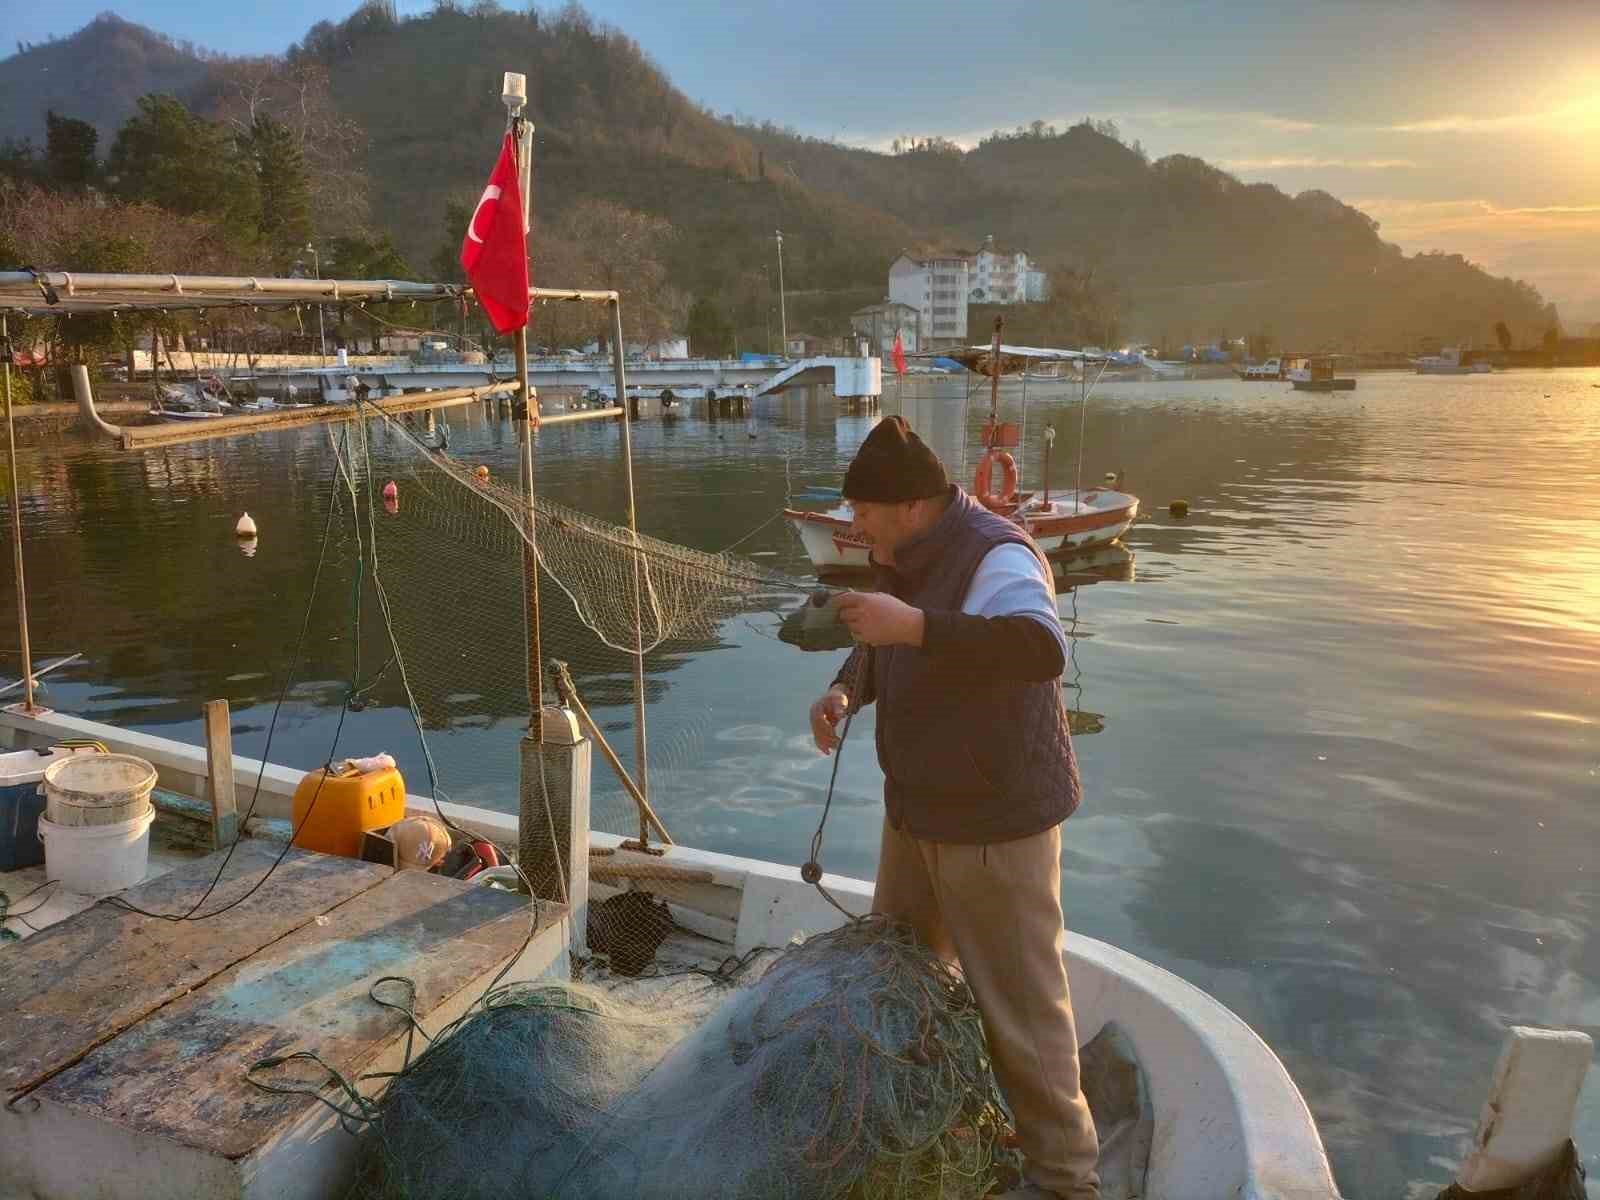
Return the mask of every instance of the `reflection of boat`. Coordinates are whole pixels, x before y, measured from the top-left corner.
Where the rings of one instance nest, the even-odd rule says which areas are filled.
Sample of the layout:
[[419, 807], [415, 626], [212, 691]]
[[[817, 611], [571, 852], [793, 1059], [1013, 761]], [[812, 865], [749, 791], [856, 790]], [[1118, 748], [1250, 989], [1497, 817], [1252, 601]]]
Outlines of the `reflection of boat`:
[[1103, 581], [1116, 582], [1132, 582], [1135, 577], [1135, 556], [1131, 550], [1118, 542], [1091, 549], [1083, 553], [1073, 553], [1053, 558], [1051, 563], [1055, 582], [1058, 592]]
[[1332, 356], [1312, 356], [1290, 371], [1288, 378], [1295, 390], [1317, 392], [1346, 391], [1356, 389], [1356, 380], [1352, 377], [1339, 377], [1335, 375]]
[[1457, 347], [1444, 347], [1438, 355], [1420, 356], [1412, 361], [1417, 374], [1456, 375], [1490, 373], [1492, 369], [1489, 363], [1481, 361], [1471, 361], [1466, 358], [1467, 352]]
[[1279, 381], [1284, 377], [1282, 361], [1276, 356], [1257, 364], [1247, 364], [1235, 372], [1240, 379], [1249, 382]]

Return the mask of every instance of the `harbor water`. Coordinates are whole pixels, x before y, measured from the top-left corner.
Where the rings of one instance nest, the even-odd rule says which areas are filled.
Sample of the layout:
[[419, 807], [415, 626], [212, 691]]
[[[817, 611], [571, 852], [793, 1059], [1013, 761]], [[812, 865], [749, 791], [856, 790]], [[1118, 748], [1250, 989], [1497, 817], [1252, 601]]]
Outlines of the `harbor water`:
[[[1506, 1024], [1600, 1028], [1600, 462], [1600, 371], [1532, 371], [1460, 378], [1370, 373], [1353, 393], [1307, 396], [1281, 385], [1218, 381], [1102, 383], [1080, 414], [1077, 383], [1029, 383], [1023, 478], [1040, 483], [1042, 428], [1055, 425], [1052, 487], [1090, 484], [1117, 470], [1145, 511], [1117, 553], [1062, 575], [1060, 605], [1074, 651], [1065, 682], [1087, 798], [1064, 830], [1063, 895], [1068, 926], [1146, 957], [1211, 992], [1249, 1022], [1280, 1055], [1312, 1106], [1347, 1197], [1432, 1197], [1465, 1149]], [[310, 429], [130, 454], [75, 436], [50, 436], [20, 449], [30, 615], [36, 663], [75, 650], [85, 658], [47, 678], [44, 700], [58, 710], [200, 743], [202, 701], [230, 700], [236, 754], [259, 755], [303, 623], [334, 477], [327, 433]], [[680, 843], [792, 863], [804, 861], [833, 767], [810, 746], [806, 714], [845, 652], [801, 648], [769, 611], [726, 621], [715, 638], [650, 658], [651, 761], [662, 818]], [[645, 532], [707, 551], [733, 546], [779, 576], [809, 577], [797, 538], [774, 514], [806, 484], [834, 484], [876, 416], [845, 410], [829, 396], [757, 401], [749, 418], [645, 420], [633, 434], [640, 526]], [[349, 686], [348, 548], [337, 542], [306, 630], [306, 661], [278, 717], [270, 758], [308, 770], [324, 763]], [[518, 727], [502, 696], [460, 685], [430, 708], [424, 724], [452, 799], [513, 811]], [[625, 511], [618, 425], [592, 421], [538, 432], [538, 487], [552, 499], [616, 520]], [[822, 862], [830, 872], [872, 876], [882, 809], [868, 710], [844, 749]], [[889, 381], [883, 412], [902, 411], [952, 466], [975, 463], [977, 419], [958, 380]], [[413, 792], [429, 786], [410, 713], [388, 687], [344, 719], [340, 754], [394, 753]], [[504, 612], [454, 600], [426, 612], [427, 632], [443, 648], [521, 647], [521, 627]], [[450, 453], [505, 480], [517, 474], [514, 431], [476, 408], [450, 413]], [[613, 744], [631, 749], [630, 681], [578, 680]], [[1591, 1172], [1600, 1151], [1600, 1103], [1591, 1084], [1576, 1134]], [[240, 552], [233, 525], [247, 509], [261, 532], [251, 555]], [[16, 678], [15, 631], [1, 637], [0, 677]], [[0, 625], [10, 629], [16, 591], [7, 554]], [[1002, 401], [1015, 421], [1022, 392], [1009, 384]]]

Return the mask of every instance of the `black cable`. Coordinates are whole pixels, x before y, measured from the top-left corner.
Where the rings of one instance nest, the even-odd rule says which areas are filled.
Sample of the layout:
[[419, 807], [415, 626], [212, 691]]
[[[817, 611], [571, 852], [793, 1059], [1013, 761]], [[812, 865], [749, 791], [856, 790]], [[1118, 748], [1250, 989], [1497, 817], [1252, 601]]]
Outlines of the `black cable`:
[[[295, 680], [313, 612], [339, 501], [338, 481], [335, 475], [316, 568], [302, 621], [301, 629], [284, 683], [274, 707], [250, 805], [238, 824], [238, 831], [210, 884], [189, 909], [182, 913], [158, 913], [143, 909], [119, 896], [107, 897], [106, 904], [150, 918], [176, 922], [208, 919], [227, 911], [254, 895], [283, 862], [314, 807], [327, 776], [325, 770], [299, 827], [295, 827], [283, 849], [262, 877], [243, 895], [223, 906], [210, 912], [195, 915], [218, 887], [256, 809], [275, 731], [281, 709]], [[328, 756], [329, 765], [335, 753], [350, 699], [347, 694]]]
[[809, 860], [801, 866], [801, 879], [814, 886], [821, 896], [852, 923], [864, 918], [847, 910], [822, 884], [823, 872], [820, 860], [825, 827], [830, 811], [842, 754], [857, 708], [856, 698], [859, 694], [859, 684], [872, 667], [872, 647], [868, 645], [858, 661], [852, 677], [846, 689], [847, 711], [834, 752], [834, 758], [822, 813], [811, 843]]

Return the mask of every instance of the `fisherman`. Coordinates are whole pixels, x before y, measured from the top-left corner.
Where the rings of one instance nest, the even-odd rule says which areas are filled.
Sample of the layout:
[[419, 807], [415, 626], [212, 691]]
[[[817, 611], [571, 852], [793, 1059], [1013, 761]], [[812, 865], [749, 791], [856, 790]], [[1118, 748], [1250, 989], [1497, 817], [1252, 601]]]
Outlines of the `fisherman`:
[[1079, 1080], [1078, 1046], [1063, 953], [1064, 929], [1060, 898], [1061, 823], [1079, 805], [1080, 784], [1059, 685], [1067, 654], [1049, 566], [1022, 527], [987, 510], [947, 478], [943, 464], [898, 415], [878, 423], [847, 469], [842, 491], [853, 512], [851, 531], [869, 541], [877, 591], [838, 596], [838, 616], [859, 643], [830, 687], [810, 708], [813, 737], [824, 755], [839, 747], [838, 725], [847, 712], [877, 702], [876, 748], [885, 779], [885, 818], [872, 911], [907, 922], [934, 953], [959, 965], [981, 1011], [995, 1076], [1012, 1112], [1026, 1170], [1021, 1187], [1002, 1194], [1012, 1200], [1098, 1200], [1097, 1136]]

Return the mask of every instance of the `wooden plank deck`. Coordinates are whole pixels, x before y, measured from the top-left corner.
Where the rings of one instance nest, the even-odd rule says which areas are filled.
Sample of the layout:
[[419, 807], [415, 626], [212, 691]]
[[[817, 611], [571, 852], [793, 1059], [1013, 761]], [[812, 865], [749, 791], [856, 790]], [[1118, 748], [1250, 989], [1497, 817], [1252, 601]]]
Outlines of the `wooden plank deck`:
[[[254, 1087], [245, 1079], [248, 1068], [263, 1057], [310, 1049], [353, 1081], [408, 1028], [404, 1017], [369, 998], [370, 983], [384, 975], [403, 975], [416, 982], [416, 1014], [422, 1020], [511, 957], [529, 936], [531, 913], [524, 897], [413, 871], [396, 873], [248, 958], [98, 1048], [36, 1090], [37, 1100], [230, 1159], [244, 1158], [320, 1104], [312, 1097], [276, 1095]], [[270, 1077], [277, 1083], [324, 1082], [321, 1071], [285, 1069]], [[404, 1001], [405, 989], [388, 984], [384, 998]]]
[[[347, 1077], [398, 1070], [405, 1059], [408, 1021], [372, 1001], [368, 990], [380, 976], [408, 976], [416, 985], [415, 1014], [431, 1035], [469, 1009], [504, 966], [516, 981], [567, 973], [566, 907], [541, 901], [536, 930], [527, 898], [432, 875], [293, 850], [268, 882], [228, 913], [205, 921], [176, 923], [140, 916], [101, 902], [5, 950], [0, 970], [0, 1200], [324, 1200], [347, 1187], [356, 1144], [313, 1096], [271, 1094], [251, 1086], [245, 1072], [263, 1056], [312, 1050]], [[204, 890], [221, 859], [211, 854], [123, 895], [151, 911], [181, 912]], [[257, 883], [282, 846], [245, 841], [204, 912], [236, 898]], [[305, 1072], [274, 1076], [281, 1083], [325, 1081]]]
[[[149, 918], [103, 902], [5, 950], [0, 989], [0, 1095], [11, 1101], [158, 1009], [352, 897], [380, 884], [392, 873], [387, 868], [290, 849], [282, 865], [249, 900], [216, 917], [204, 921], [175, 922]], [[210, 884], [222, 857], [210, 855], [122, 894], [126, 900], [154, 913], [185, 912]], [[224, 877], [201, 911], [211, 911], [239, 897], [260, 881], [282, 846], [248, 840], [240, 843]]]

